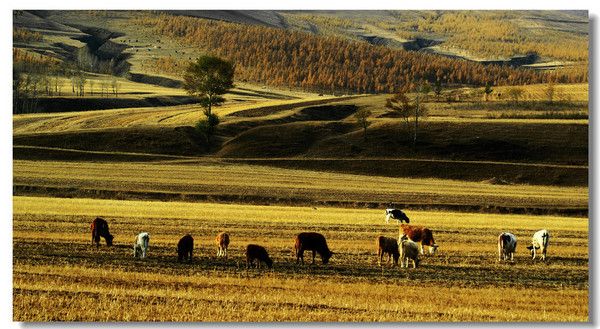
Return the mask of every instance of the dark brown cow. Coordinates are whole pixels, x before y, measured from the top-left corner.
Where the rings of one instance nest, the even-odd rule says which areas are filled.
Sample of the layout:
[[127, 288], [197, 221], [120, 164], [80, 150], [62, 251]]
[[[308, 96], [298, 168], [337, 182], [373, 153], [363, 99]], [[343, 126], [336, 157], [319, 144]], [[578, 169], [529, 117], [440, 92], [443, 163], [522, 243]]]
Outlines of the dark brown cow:
[[271, 269], [273, 263], [266, 250], [264, 247], [254, 244], [248, 244], [246, 248], [246, 264], [248, 269], [251, 265], [253, 266], [255, 260], [257, 260], [257, 268], [260, 268], [262, 261]]
[[313, 232], [304, 232], [297, 235], [295, 241], [295, 248], [297, 260], [304, 264], [304, 260], [303, 256], [306, 249], [312, 251], [312, 265], [315, 261], [315, 254], [318, 253], [321, 257], [323, 264], [327, 264], [330, 258], [334, 254], [329, 249], [327, 245], [325, 237], [321, 234]]
[[113, 236], [109, 232], [108, 224], [102, 217], [98, 217], [92, 222], [91, 226], [92, 246], [95, 242], [97, 247], [99, 247], [100, 241], [100, 237], [104, 237], [106, 242], [108, 246], [112, 246]]
[[405, 224], [401, 224], [400, 227], [399, 241], [402, 240], [402, 236], [405, 235], [412, 241], [416, 242], [420, 244], [420, 253], [424, 255], [423, 246], [429, 246], [429, 254], [433, 255], [438, 247], [434, 240], [433, 235], [431, 230], [427, 228], [419, 226], [413, 226]]
[[378, 253], [378, 264], [380, 267], [382, 262], [385, 254], [388, 254], [388, 264], [390, 261], [390, 259], [393, 255], [393, 265], [398, 265], [398, 260], [400, 256], [398, 242], [396, 239], [382, 236], [380, 236], [376, 238], [376, 242]]
[[190, 233], [185, 235], [179, 241], [177, 246], [178, 260], [180, 262], [187, 259], [190, 263], [192, 262], [192, 258], [194, 245], [194, 240]]

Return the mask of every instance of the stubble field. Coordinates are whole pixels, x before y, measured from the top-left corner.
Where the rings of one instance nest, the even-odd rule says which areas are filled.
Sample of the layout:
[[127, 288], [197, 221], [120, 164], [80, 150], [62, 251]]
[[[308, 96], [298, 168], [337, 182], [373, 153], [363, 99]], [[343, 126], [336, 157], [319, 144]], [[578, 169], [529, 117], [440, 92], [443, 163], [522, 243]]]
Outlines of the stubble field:
[[[383, 210], [239, 205], [201, 203], [52, 198], [15, 196], [13, 228], [13, 276], [14, 321], [77, 320], [174, 321], [586, 321], [588, 317], [588, 218], [479, 214], [425, 211], [408, 211], [413, 224], [430, 226], [440, 247], [439, 254], [424, 257], [418, 269], [381, 268], [377, 265], [374, 239], [381, 234], [397, 238], [398, 225], [384, 223]], [[321, 265], [319, 257], [315, 266], [297, 266], [292, 255], [294, 235], [303, 231], [323, 232], [335, 254], [328, 265]], [[274, 261], [273, 270], [245, 269], [243, 249], [247, 243], [257, 243], [266, 247]], [[540, 228], [547, 228], [551, 233], [548, 262], [532, 261], [524, 248], [532, 234]], [[97, 248], [90, 244], [89, 222], [99, 214], [108, 219], [115, 246]], [[519, 239], [515, 261], [511, 263], [498, 262], [495, 240], [501, 231], [512, 231]], [[177, 262], [175, 250], [178, 238], [189, 232], [195, 237], [195, 256], [192, 264]], [[150, 250], [147, 260], [133, 259], [132, 246], [135, 234], [143, 231], [151, 232]], [[232, 238], [228, 260], [217, 259], [213, 239], [220, 230], [227, 230]]]

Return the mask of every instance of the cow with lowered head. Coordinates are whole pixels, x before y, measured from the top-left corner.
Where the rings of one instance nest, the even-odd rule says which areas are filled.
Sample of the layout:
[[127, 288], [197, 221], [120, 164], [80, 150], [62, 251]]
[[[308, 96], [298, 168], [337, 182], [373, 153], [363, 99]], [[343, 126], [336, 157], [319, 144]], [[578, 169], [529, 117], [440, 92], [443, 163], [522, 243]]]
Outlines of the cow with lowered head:
[[109, 231], [108, 224], [102, 217], [96, 217], [91, 224], [92, 245], [95, 243], [98, 248], [99, 246], [101, 236], [105, 239], [107, 246], [112, 246], [113, 238]]
[[410, 225], [405, 224], [400, 225], [399, 239], [397, 240], [402, 241], [402, 236], [406, 235], [410, 240], [419, 244], [420, 246], [420, 253], [424, 254], [423, 246], [429, 246], [429, 254], [432, 255], [435, 253], [438, 247], [434, 240], [432, 231], [426, 227]]
[[185, 235], [179, 241], [177, 246], [178, 260], [180, 262], [187, 259], [191, 264], [192, 260], [193, 250], [194, 244], [194, 240], [190, 233]]
[[408, 223], [411, 221], [408, 217], [402, 210], [398, 209], [388, 208], [385, 213], [386, 215], [386, 223], [390, 223], [389, 222], [390, 219], [394, 219], [400, 222], [400, 223], [404, 222]]
[[295, 248], [297, 263], [300, 262], [304, 265], [304, 260], [303, 256], [306, 249], [312, 251], [312, 265], [315, 261], [315, 256], [317, 252], [321, 257], [323, 264], [327, 264], [330, 258], [334, 254], [329, 249], [325, 238], [322, 234], [313, 232], [304, 232], [298, 234], [295, 239]]

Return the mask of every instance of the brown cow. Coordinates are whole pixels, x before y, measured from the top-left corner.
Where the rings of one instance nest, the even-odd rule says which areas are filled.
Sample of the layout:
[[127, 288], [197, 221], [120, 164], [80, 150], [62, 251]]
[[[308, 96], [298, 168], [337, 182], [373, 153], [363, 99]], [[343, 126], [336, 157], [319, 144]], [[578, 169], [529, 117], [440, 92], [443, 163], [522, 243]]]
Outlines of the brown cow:
[[384, 254], [388, 253], [388, 264], [390, 261], [390, 259], [393, 255], [393, 265], [398, 265], [398, 260], [400, 255], [398, 245], [397, 239], [381, 236], [376, 239], [376, 243], [378, 251], [378, 264], [380, 267], [383, 260]]
[[304, 264], [304, 260], [303, 256], [305, 250], [311, 250], [312, 252], [313, 260], [312, 265], [315, 261], [315, 254], [318, 253], [321, 257], [323, 264], [327, 264], [330, 258], [334, 254], [329, 249], [327, 245], [325, 237], [321, 234], [313, 232], [304, 232], [297, 235], [295, 241], [295, 248], [297, 260]]
[[107, 244], [107, 246], [112, 246], [113, 236], [109, 232], [108, 224], [102, 217], [98, 217], [91, 222], [91, 226], [92, 246], [95, 242], [98, 248], [99, 247], [100, 241], [100, 237], [104, 237]]
[[438, 247], [434, 240], [431, 230], [427, 228], [419, 226], [413, 226], [405, 224], [401, 224], [400, 229], [399, 240], [402, 241], [402, 236], [406, 235], [410, 240], [416, 242], [420, 244], [420, 253], [424, 254], [423, 246], [429, 246], [429, 254], [432, 255], [434, 254]]
[[265, 248], [261, 246], [253, 244], [248, 244], [246, 248], [246, 262], [247, 268], [254, 264], [254, 260], [257, 260], [257, 268], [261, 268], [261, 262], [264, 262], [271, 269], [273, 263], [267, 252]]
[[227, 259], [227, 252], [228, 246], [230, 242], [229, 234], [225, 232], [222, 232], [217, 235], [216, 240], [215, 239], [218, 248], [217, 255], [217, 257], [223, 256]]
[[190, 233], [185, 235], [179, 241], [177, 246], [178, 260], [180, 262], [186, 259], [191, 263], [192, 261], [193, 250], [194, 244], [194, 240]]

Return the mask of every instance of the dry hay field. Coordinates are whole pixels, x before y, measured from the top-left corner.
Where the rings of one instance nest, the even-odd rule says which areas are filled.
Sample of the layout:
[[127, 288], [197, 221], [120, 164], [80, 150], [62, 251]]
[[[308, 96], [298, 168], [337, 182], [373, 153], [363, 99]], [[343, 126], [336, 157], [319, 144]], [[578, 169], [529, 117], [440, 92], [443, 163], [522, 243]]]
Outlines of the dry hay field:
[[[244, 205], [228, 204], [15, 196], [13, 200], [13, 304], [15, 321], [110, 321], [491, 321], [588, 321], [588, 218], [481, 214], [407, 210], [412, 223], [431, 227], [440, 249], [437, 255], [424, 257], [418, 269], [403, 269], [377, 266], [374, 239], [381, 234], [397, 238], [398, 225], [385, 223], [382, 209], [358, 209]], [[305, 266], [296, 265], [292, 253], [294, 235], [304, 230], [324, 233], [334, 254], [328, 265]], [[266, 247], [274, 261], [273, 269], [245, 269], [243, 249], [247, 243], [257, 243]], [[531, 261], [525, 246], [532, 234], [542, 228], [548, 228], [551, 238], [547, 262]], [[89, 227], [93, 218], [100, 215], [107, 219], [115, 239], [113, 247], [91, 245]], [[514, 262], [499, 262], [496, 247], [497, 234], [510, 230], [520, 239]], [[195, 237], [194, 263], [178, 263], [175, 249], [178, 239], [187, 232]], [[151, 233], [149, 255], [145, 260], [133, 259], [132, 246], [135, 234], [144, 231]], [[229, 259], [217, 259], [214, 238], [220, 230], [227, 230], [231, 236]]]

